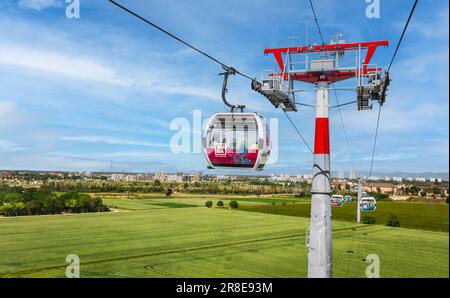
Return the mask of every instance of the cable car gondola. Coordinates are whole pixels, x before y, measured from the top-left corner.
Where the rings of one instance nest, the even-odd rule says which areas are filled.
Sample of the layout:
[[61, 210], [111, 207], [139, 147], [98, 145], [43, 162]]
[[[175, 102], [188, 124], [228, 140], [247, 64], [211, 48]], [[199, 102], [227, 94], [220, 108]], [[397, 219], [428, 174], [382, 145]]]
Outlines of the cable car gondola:
[[344, 199], [342, 195], [332, 195], [331, 200], [331, 205], [334, 206], [338, 207], [342, 207], [344, 202]]
[[207, 125], [204, 135], [204, 152], [210, 166], [210, 168], [237, 168], [261, 170], [266, 163], [270, 152], [270, 141], [266, 122], [263, 116], [256, 113], [217, 113], [212, 116]]
[[227, 91], [226, 87], [229, 74], [235, 74], [234, 68], [229, 68], [224, 72], [219, 75], [224, 75], [224, 79], [222, 91], [222, 98], [225, 104], [231, 108], [231, 112], [217, 113], [212, 116], [206, 125], [203, 136], [203, 150], [210, 168], [233, 168], [262, 170], [268, 160], [270, 153], [271, 145], [268, 126], [265, 118], [257, 113], [244, 113], [244, 105], [231, 105], [227, 100], [225, 96]]
[[352, 203], [352, 196], [348, 195], [346, 195], [344, 199], [344, 202], [347, 203]]
[[362, 212], [375, 212], [376, 210], [376, 199], [373, 197], [362, 197], [360, 201], [360, 208]]

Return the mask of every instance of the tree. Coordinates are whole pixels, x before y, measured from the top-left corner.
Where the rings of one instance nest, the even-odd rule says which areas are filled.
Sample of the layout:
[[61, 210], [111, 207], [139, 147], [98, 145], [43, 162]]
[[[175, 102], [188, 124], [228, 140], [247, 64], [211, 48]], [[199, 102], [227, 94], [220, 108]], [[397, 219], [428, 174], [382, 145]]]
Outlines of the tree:
[[172, 195], [173, 191], [172, 186], [169, 186], [167, 189], [166, 193], [166, 197], [170, 197]]
[[376, 222], [376, 218], [372, 216], [364, 215], [362, 218], [362, 222], [365, 224], [375, 224]]
[[26, 215], [27, 213], [26, 207], [25, 203], [21, 202], [19, 202], [15, 204], [16, 212], [17, 215]]
[[232, 200], [229, 204], [229, 206], [231, 209], [235, 209], [239, 208], [239, 206], [238, 202], [233, 200], [233, 202]]
[[79, 212], [89, 212], [89, 205], [90, 197], [89, 195], [81, 194], [77, 194], [78, 196], [78, 204]]
[[387, 220], [386, 226], [387, 224], [387, 226], [396, 227], [400, 227], [400, 223], [398, 217], [395, 215], [390, 215]]
[[224, 205], [223, 201], [219, 201], [215, 204], [219, 207], [223, 207]]
[[4, 202], [8, 203], [12, 203], [20, 201], [23, 199], [23, 195], [22, 195], [18, 193], [7, 193], [9, 194], [5, 194], [2, 200]]
[[7, 205], [0, 206], [0, 214], [4, 216], [15, 216], [15, 207], [10, 204], [5, 204]]
[[161, 186], [161, 181], [157, 179], [153, 181], [153, 185], [156, 186]]
[[53, 194], [46, 196], [43, 200], [43, 208], [45, 213], [50, 214], [55, 214], [63, 212], [65, 208], [64, 203], [60, 198]]
[[416, 185], [411, 185], [413, 186], [410, 186], [408, 190], [409, 194], [413, 195], [417, 195], [418, 194], [420, 190]]
[[439, 188], [435, 187], [432, 188], [432, 193], [438, 195], [440, 195], [441, 194], [441, 190]]
[[213, 202], [211, 201], [206, 201], [205, 203], [205, 207], [211, 208], [213, 206]]
[[306, 193], [303, 191], [301, 191], [298, 195], [298, 197], [306, 197]]

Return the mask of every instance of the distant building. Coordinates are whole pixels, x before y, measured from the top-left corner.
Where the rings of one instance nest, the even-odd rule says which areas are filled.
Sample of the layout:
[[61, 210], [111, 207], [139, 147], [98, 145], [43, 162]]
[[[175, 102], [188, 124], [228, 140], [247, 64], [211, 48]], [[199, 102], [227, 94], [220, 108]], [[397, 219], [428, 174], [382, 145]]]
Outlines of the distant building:
[[338, 178], [340, 179], [344, 179], [345, 177], [345, 172], [341, 170], [338, 172]]
[[442, 179], [440, 178], [435, 178], [431, 177], [430, 179], [429, 177], [429, 181], [434, 183], [435, 182], [441, 183], [442, 181]]
[[281, 174], [278, 176], [272, 174], [271, 176], [271, 180], [276, 181], [291, 181], [291, 179], [290, 175], [286, 174]]
[[384, 180], [386, 181], [390, 181], [391, 179], [391, 177], [387, 176], [385, 176]]
[[352, 180], [356, 180], [357, 178], [357, 172], [353, 170], [352, 169], [349, 173], [349, 179]]
[[115, 174], [111, 174], [111, 180], [116, 181], [118, 181], [125, 180], [126, 175], [125, 174], [121, 174], [113, 173]]
[[366, 191], [368, 191], [373, 192], [378, 190], [378, 189], [383, 193], [396, 193], [396, 188], [397, 188], [394, 184], [390, 183], [382, 182], [372, 182], [365, 184], [364, 189]]
[[201, 176], [198, 174], [192, 176], [191, 177], [190, 181], [193, 182], [198, 182], [202, 181], [202, 176]]
[[154, 176], [154, 180], [165, 181], [167, 180], [167, 175], [163, 172], [156, 172]]
[[391, 180], [398, 182], [402, 182], [403, 180], [403, 178], [401, 177], [393, 177], [393, 179]]
[[132, 174], [128, 174], [128, 176], [127, 174], [125, 178], [126, 180], [127, 181], [137, 181], [137, 176]]
[[167, 179], [164, 181], [173, 182], [182, 182], [183, 180], [183, 176], [178, 174], [174, 174], [170, 175], [166, 175], [165, 177]]

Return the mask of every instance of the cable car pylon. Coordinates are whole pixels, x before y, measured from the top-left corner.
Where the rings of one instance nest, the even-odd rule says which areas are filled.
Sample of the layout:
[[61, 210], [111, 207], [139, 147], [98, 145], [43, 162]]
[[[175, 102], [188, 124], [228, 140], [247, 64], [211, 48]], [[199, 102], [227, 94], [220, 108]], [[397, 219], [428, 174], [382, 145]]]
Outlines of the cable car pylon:
[[[273, 48], [264, 50], [264, 54], [273, 54], [279, 67], [279, 72], [273, 72], [263, 79], [261, 87], [255, 90], [264, 94], [275, 107], [281, 106], [284, 112], [297, 111], [290, 107], [295, 104], [293, 93], [297, 92], [304, 92], [308, 90], [295, 89], [293, 82], [297, 81], [315, 84], [316, 104], [315, 131], [311, 208], [308, 249], [308, 278], [329, 278], [333, 276], [332, 263], [331, 182], [330, 155], [329, 111], [329, 91], [338, 89], [334, 86], [335, 82], [351, 79], [356, 79], [356, 87], [341, 88], [355, 91], [358, 110], [368, 110], [372, 109], [371, 101], [376, 101], [380, 104], [384, 104], [389, 77], [383, 76], [382, 69], [370, 62], [377, 47], [382, 46], [388, 46], [388, 41], [382, 41], [346, 43], [340, 39], [327, 44], [299, 46], [286, 48]], [[351, 65], [342, 58], [348, 52], [355, 53], [355, 59], [351, 59]], [[293, 62], [293, 57], [300, 54], [306, 54], [308, 58], [300, 62]], [[302, 69], [293, 68], [292, 65], [305, 65]], [[273, 100], [275, 94], [278, 101]]]

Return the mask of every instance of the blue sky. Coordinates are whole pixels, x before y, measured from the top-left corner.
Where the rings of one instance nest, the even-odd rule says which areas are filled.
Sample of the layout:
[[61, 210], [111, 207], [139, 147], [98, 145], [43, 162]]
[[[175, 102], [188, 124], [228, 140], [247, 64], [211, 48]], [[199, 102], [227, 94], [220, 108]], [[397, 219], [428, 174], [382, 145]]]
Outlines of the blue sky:
[[[0, 3], [0, 169], [67, 170], [109, 170], [113, 160], [113, 170], [157, 171], [205, 171], [206, 163], [202, 154], [173, 154], [168, 145], [176, 131], [170, 130], [170, 122], [177, 117], [183, 117], [191, 121], [193, 109], [201, 110], [203, 120], [215, 112], [225, 111], [220, 96], [221, 80], [217, 75], [219, 67], [118, 9], [105, 0], [81, 0], [81, 19], [66, 19], [64, 0], [7, 0]], [[421, 0], [391, 72], [393, 81], [387, 102], [383, 108], [374, 171], [379, 172], [407, 171], [412, 172], [447, 172], [449, 165], [449, 62], [448, 1]], [[309, 40], [319, 42], [307, 0], [281, 1], [251, 0], [239, 1], [198, 0], [186, 1], [164, 0], [144, 1], [123, 0], [122, 3], [243, 72], [259, 77], [262, 70], [276, 68], [274, 57], [263, 55], [263, 48], [290, 46], [294, 41], [288, 37], [299, 36], [298, 44], [305, 44], [305, 27], [309, 23]], [[381, 19], [368, 19], [365, 14], [365, 0], [315, 0], [316, 9], [326, 41], [339, 31], [347, 42], [389, 39], [391, 47], [378, 49], [372, 61], [384, 67], [388, 64], [413, 1], [397, 0], [393, 1], [381, 0]], [[246, 104], [249, 109], [279, 120], [279, 162], [267, 167], [265, 173], [308, 173], [311, 167], [311, 156], [279, 109], [275, 110], [269, 102], [249, 88], [249, 81], [237, 77], [231, 79], [229, 98]], [[376, 110], [359, 112], [353, 107], [342, 110], [356, 171], [368, 171], [376, 120]], [[332, 170], [347, 170], [353, 169], [337, 110], [330, 111], [331, 127]], [[306, 108], [291, 116], [312, 145], [314, 111]], [[341, 102], [354, 100], [353, 93], [343, 91], [337, 93]], [[313, 104], [314, 94], [309, 92], [297, 97], [301, 102]], [[341, 84], [349, 87], [353, 81]]]

